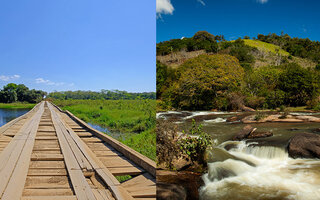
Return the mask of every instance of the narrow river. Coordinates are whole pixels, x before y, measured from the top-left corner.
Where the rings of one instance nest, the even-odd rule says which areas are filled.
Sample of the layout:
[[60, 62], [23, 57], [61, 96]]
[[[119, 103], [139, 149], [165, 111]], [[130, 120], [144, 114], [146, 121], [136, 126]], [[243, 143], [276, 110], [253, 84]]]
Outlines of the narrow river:
[[[157, 117], [172, 120], [179, 125], [180, 130], [188, 130], [191, 125], [193, 119], [198, 123], [203, 125], [203, 130], [212, 135], [216, 144], [208, 153], [208, 172], [203, 175], [204, 185], [199, 190], [201, 200], [227, 200], [231, 199], [244, 200], [311, 200], [320, 200], [320, 160], [316, 159], [294, 159], [288, 156], [286, 147], [290, 138], [295, 134], [305, 132], [318, 133], [314, 130], [320, 127], [320, 123], [270, 123], [250, 124], [260, 131], [271, 131], [274, 135], [271, 137], [242, 141], [231, 141], [231, 138], [245, 126], [246, 124], [226, 122], [226, 118], [235, 116], [238, 113], [218, 112], [167, 112], [165, 113], [158, 113]], [[290, 113], [292, 114], [320, 116], [319, 113], [308, 114], [306, 113]]]

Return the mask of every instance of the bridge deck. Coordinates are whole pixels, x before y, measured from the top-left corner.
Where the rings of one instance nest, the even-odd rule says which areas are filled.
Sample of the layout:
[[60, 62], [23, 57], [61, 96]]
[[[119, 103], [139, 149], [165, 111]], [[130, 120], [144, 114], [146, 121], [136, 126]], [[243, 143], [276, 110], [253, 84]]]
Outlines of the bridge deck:
[[[0, 128], [0, 199], [13, 200], [17, 199], [30, 200], [83, 200], [87, 199], [98, 200], [108, 199], [139, 200], [149, 200], [156, 199], [155, 172], [155, 163], [149, 159], [103, 133], [92, 128], [69, 112], [63, 112], [57, 107], [48, 102], [41, 102], [26, 114], [8, 123]], [[115, 177], [129, 175], [130, 179], [124, 182], [120, 183]]]

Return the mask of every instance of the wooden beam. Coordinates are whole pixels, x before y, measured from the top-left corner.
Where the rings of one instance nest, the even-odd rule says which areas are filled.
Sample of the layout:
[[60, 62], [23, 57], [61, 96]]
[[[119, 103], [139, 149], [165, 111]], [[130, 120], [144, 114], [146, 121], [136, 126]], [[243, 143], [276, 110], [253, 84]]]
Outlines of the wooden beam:
[[86, 180], [86, 179], [76, 158], [69, 144], [65, 134], [67, 134], [66, 130], [61, 121], [59, 117], [50, 104], [48, 102], [48, 106], [50, 110], [52, 118], [52, 121], [56, 131], [62, 152], [64, 156], [65, 162], [67, 169], [69, 175], [76, 195], [78, 200], [94, 200], [96, 199], [91, 188]]

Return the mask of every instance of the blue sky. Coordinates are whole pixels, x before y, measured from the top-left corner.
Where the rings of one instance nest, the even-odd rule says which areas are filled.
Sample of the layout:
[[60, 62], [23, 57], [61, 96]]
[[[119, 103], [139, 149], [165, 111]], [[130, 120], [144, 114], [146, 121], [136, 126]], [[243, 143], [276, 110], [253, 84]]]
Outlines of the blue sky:
[[156, 15], [155, 10], [156, 2], [148, 0], [133, 1], [129, 0], [96, 0], [92, 1], [76, 0], [56, 0], [52, 1], [46, 0], [2, 0], [0, 6], [0, 87], [10, 82], [22, 83], [32, 89], [41, 89], [46, 91], [79, 90], [89, 90], [98, 91], [102, 89], [118, 89], [132, 92], [155, 91], [156, 78], [155, 69]]
[[256, 37], [259, 33], [263, 34], [274, 33], [280, 34], [283, 31], [293, 37], [305, 38], [320, 41], [320, 14], [319, 10], [320, 6], [320, 1], [316, 0], [222, 0], [157, 0], [157, 42], [163, 41], [175, 38], [188, 37], [192, 37], [198, 30], [205, 30], [215, 35], [223, 34], [227, 40], [232, 40], [247, 35], [251, 37]]

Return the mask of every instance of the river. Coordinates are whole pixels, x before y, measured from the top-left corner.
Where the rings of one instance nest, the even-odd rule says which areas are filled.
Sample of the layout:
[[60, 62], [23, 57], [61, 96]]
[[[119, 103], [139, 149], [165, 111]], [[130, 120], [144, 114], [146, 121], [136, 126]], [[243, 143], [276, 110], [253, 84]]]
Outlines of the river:
[[[272, 131], [273, 137], [248, 140], [244, 141], [231, 141], [230, 139], [246, 125], [239, 122], [233, 123], [226, 122], [227, 117], [235, 116], [238, 113], [218, 112], [167, 112], [165, 113], [158, 113], [157, 117], [172, 120], [179, 125], [180, 130], [187, 130], [191, 125], [192, 119], [203, 125], [203, 130], [211, 135], [215, 140], [215, 146], [209, 151], [208, 172], [203, 175], [204, 185], [199, 189], [200, 199], [207, 200], [213, 199], [218, 200], [236, 199], [237, 200], [278, 200], [282, 199], [287, 200], [316, 200], [320, 199], [320, 160], [316, 159], [294, 159], [289, 157], [286, 148], [289, 140], [293, 135], [303, 132], [314, 132], [315, 129], [320, 127], [320, 123], [269, 123], [251, 124], [260, 131]], [[320, 116], [320, 113], [290, 113], [292, 114]]]
[[31, 109], [6, 109], [0, 108], [0, 126], [2, 126], [12, 120], [28, 112]]

